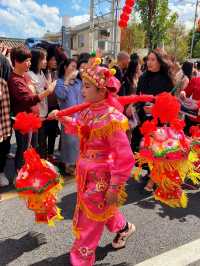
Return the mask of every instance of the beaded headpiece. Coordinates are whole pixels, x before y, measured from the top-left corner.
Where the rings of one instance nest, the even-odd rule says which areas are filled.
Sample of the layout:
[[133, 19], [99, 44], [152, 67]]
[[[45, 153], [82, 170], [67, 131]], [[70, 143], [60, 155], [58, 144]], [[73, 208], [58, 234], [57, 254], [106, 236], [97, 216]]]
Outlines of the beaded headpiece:
[[121, 86], [121, 84], [119, 80], [114, 76], [116, 72], [116, 70], [114, 69], [107, 69], [109, 68], [98, 66], [101, 64], [101, 60], [100, 58], [96, 58], [93, 64], [85, 66], [81, 71], [83, 80], [86, 80], [90, 82], [95, 86], [98, 88], [103, 89], [101, 88], [107, 89], [111, 92], [116, 94], [119, 90]]

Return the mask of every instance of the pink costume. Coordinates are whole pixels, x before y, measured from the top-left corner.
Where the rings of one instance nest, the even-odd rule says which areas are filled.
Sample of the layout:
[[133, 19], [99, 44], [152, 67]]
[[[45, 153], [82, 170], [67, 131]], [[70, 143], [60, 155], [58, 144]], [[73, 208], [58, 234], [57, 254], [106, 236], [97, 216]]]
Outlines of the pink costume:
[[94, 104], [80, 113], [79, 117], [70, 122], [66, 122], [64, 117], [60, 119], [64, 125], [67, 133], [78, 135], [80, 139], [80, 156], [77, 163], [77, 170], [76, 174], [77, 186], [77, 203], [73, 221], [73, 229], [76, 239], [71, 250], [70, 256], [71, 262], [73, 266], [92, 266], [95, 262], [95, 251], [97, 247], [105, 225], [109, 231], [115, 233], [123, 229], [126, 225], [126, 221], [122, 214], [118, 211], [118, 206], [111, 205], [107, 205], [105, 197], [107, 190], [111, 193], [118, 193], [119, 199], [122, 200], [126, 194], [124, 191], [124, 186], [134, 165], [134, 159], [126, 134], [128, 127], [128, 123], [127, 118], [113, 107], [109, 106], [108, 102], [105, 99], [104, 101]]

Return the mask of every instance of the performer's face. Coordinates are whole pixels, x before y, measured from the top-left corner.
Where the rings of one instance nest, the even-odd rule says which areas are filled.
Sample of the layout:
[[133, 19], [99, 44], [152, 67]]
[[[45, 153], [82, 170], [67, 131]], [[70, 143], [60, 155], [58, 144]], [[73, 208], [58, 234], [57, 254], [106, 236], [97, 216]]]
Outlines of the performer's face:
[[82, 94], [86, 102], [90, 102], [92, 103], [101, 101], [105, 99], [106, 95], [106, 91], [103, 89], [99, 89], [91, 83], [85, 80], [83, 82], [83, 87]]

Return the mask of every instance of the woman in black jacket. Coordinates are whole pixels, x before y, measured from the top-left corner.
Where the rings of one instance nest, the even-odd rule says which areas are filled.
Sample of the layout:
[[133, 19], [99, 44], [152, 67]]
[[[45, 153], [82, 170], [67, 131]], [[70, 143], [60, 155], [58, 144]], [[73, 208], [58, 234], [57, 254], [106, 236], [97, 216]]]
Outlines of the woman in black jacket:
[[[137, 88], [137, 94], [142, 94], [157, 95], [163, 92], [172, 92], [174, 87], [173, 63], [169, 58], [167, 54], [162, 50], [162, 49], [158, 48], [149, 53], [147, 61], [147, 71], [140, 77]], [[133, 146], [135, 151], [138, 151], [142, 136], [139, 128], [144, 121], [151, 118], [151, 114], [148, 112], [148, 108], [144, 104], [140, 104], [136, 107], [140, 122], [140, 125], [134, 129], [133, 136], [133, 142], [132, 146]], [[144, 189], [150, 193], [153, 189], [153, 183], [148, 182]]]

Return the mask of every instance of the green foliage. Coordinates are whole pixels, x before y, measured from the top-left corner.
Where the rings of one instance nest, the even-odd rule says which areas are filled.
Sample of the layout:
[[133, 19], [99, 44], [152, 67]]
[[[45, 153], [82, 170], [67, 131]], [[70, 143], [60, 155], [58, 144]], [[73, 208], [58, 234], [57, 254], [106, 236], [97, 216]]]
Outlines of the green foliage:
[[146, 47], [145, 46], [145, 41], [146, 35], [142, 26], [142, 25], [133, 21], [128, 27], [128, 28], [123, 30], [122, 32], [121, 45], [121, 50], [124, 50], [130, 53], [134, 50], [135, 50]]
[[[192, 58], [200, 58], [200, 32], [198, 31], [196, 31], [194, 35], [194, 39], [193, 48]], [[193, 30], [191, 30], [189, 34], [188, 42], [189, 44], [189, 52], [191, 48], [191, 47], [193, 32]]]
[[200, 38], [195, 44], [194, 48], [193, 49], [193, 58], [200, 58]]
[[147, 32], [148, 46], [149, 50], [156, 48], [158, 46], [162, 45], [163, 43], [167, 38], [167, 30], [176, 22], [177, 18], [177, 14], [175, 13], [171, 13], [170, 9], [168, 7], [168, 0], [141, 0], [137, 2], [136, 7], [136, 11], [138, 11], [145, 31]]
[[189, 37], [185, 29], [184, 25], [183, 25], [179, 23], [175, 23], [172, 27], [168, 29], [167, 35], [167, 39], [165, 43], [165, 47], [168, 53], [169, 53], [175, 57], [179, 62], [183, 62], [188, 56], [189, 50], [188, 45], [188, 41]]

